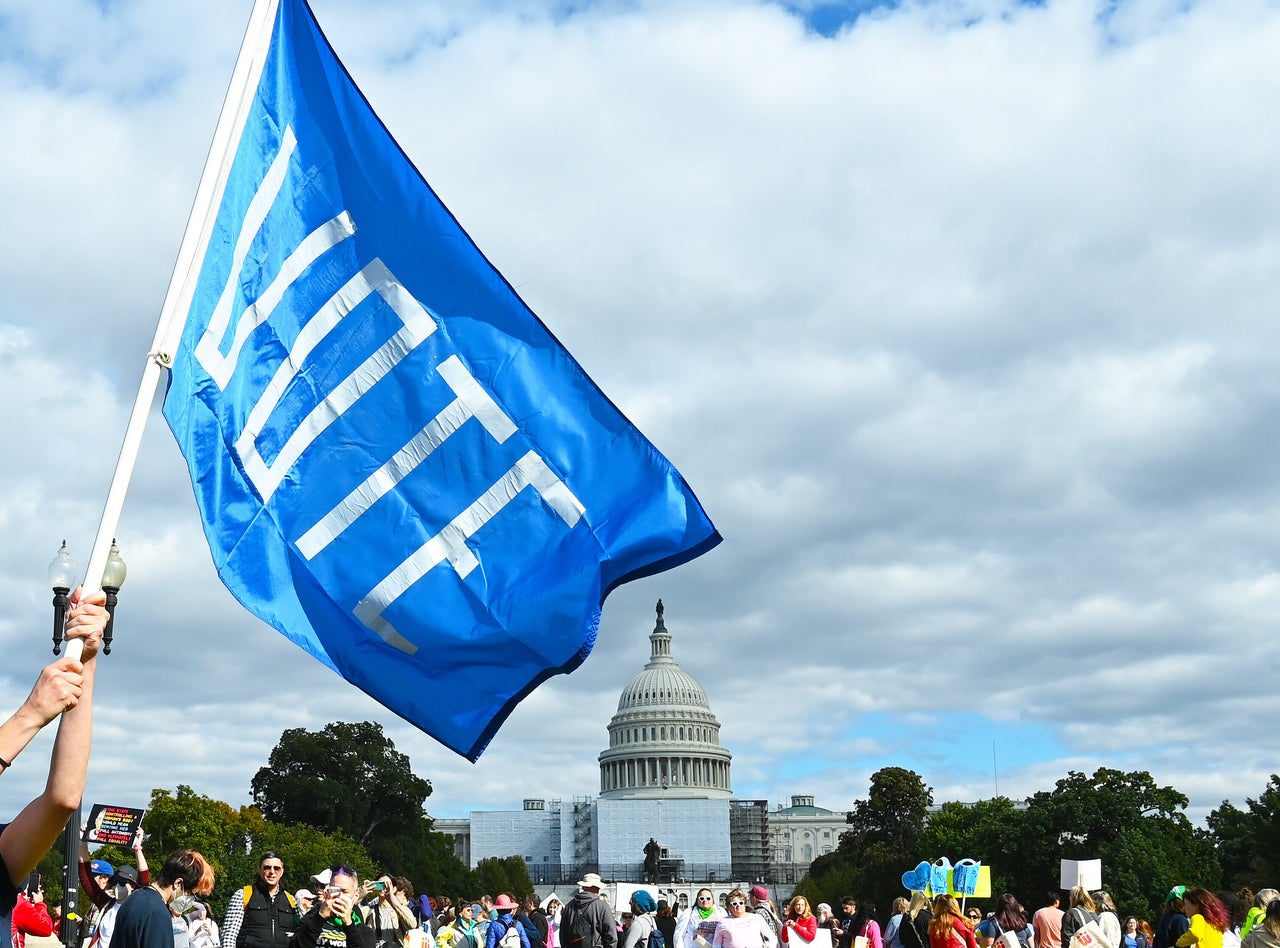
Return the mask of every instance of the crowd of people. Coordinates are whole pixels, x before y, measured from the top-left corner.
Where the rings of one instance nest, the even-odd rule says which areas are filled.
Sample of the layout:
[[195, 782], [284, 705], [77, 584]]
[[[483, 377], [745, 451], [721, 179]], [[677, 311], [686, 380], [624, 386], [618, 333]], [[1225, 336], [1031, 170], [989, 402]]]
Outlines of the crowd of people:
[[843, 899], [839, 918], [823, 903], [811, 914], [804, 898], [793, 899], [788, 907], [783, 939], [792, 948], [805, 948], [815, 940], [818, 929], [828, 929], [833, 948], [1280, 948], [1280, 892], [1274, 889], [1211, 892], [1203, 888], [1176, 886], [1169, 892], [1161, 916], [1155, 923], [1131, 915], [1122, 921], [1108, 892], [1071, 888], [1065, 910], [1057, 893], [1050, 893], [1044, 906], [1029, 914], [1012, 894], [1003, 894], [989, 911], [961, 904], [954, 895], [944, 894], [930, 898], [921, 892], [894, 901], [890, 916], [881, 927], [873, 906], [852, 897]]

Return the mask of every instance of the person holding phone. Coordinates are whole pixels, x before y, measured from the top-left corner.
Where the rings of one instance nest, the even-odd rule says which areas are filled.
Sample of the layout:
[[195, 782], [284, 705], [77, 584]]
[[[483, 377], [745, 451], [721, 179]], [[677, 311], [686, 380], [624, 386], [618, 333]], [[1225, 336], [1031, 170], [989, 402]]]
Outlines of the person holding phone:
[[11, 920], [14, 948], [25, 948], [26, 935], [44, 937], [53, 934], [53, 923], [44, 899], [44, 892], [39, 874], [31, 873], [25, 882], [13, 910]]
[[330, 869], [330, 881], [318, 894], [316, 907], [300, 920], [293, 942], [293, 948], [374, 948], [374, 932], [365, 922], [358, 903], [360, 888], [357, 871], [351, 866], [339, 865]]
[[371, 898], [366, 905], [366, 924], [373, 930], [376, 948], [400, 948], [405, 933], [417, 927], [417, 922], [405, 901], [401, 899], [392, 879], [384, 874], [377, 881], [365, 883], [361, 890]]

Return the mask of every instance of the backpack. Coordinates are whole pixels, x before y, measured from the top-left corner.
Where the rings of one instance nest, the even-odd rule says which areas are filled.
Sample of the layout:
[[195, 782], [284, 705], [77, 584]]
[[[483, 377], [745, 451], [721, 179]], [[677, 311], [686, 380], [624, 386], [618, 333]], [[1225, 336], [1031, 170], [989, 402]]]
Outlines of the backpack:
[[522, 948], [522, 942], [520, 934], [520, 928], [518, 922], [513, 918], [512, 922], [508, 925], [505, 931], [500, 937], [496, 943], [499, 948]]
[[666, 944], [664, 935], [657, 927], [655, 922], [647, 940], [647, 948], [666, 948]]
[[563, 948], [593, 948], [597, 943], [597, 934], [591, 918], [586, 912], [574, 908], [569, 911], [568, 938], [563, 943]]
[[[247, 909], [254, 888], [253, 883], [244, 887], [242, 891], [243, 903]], [[289, 904], [296, 912], [297, 906], [293, 895], [282, 888]]]

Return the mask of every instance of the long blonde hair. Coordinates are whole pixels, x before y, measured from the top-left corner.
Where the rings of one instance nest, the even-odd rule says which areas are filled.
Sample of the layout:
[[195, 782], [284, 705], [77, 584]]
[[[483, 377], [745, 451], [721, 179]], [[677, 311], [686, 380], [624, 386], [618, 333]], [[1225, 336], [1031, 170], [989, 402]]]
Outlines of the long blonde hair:
[[919, 913], [923, 909], [929, 905], [929, 897], [922, 891], [915, 891], [912, 895], [910, 902], [906, 910], [906, 915], [913, 920]]
[[1091, 913], [1097, 913], [1097, 906], [1089, 892], [1082, 886], [1077, 885], [1070, 890], [1069, 897], [1069, 908], [1082, 907]]
[[954, 928], [954, 919], [963, 919], [959, 904], [953, 895], [943, 893], [935, 897], [933, 904], [933, 918], [929, 926], [929, 933], [932, 938], [937, 938], [944, 941], [950, 938]]

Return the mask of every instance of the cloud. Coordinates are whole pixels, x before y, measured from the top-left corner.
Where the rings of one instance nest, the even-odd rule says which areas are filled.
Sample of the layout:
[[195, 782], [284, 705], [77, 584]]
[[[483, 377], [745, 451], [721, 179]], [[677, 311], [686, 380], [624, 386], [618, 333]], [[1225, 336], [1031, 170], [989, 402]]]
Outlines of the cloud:
[[[1280, 16], [1273, 4], [912, 3], [864, 11], [825, 35], [775, 3], [425, 4], [316, 0], [320, 23], [379, 113], [479, 245], [610, 395], [688, 478], [727, 540], [706, 558], [612, 594], [594, 656], [571, 677], [551, 680], [517, 709], [480, 763], [469, 765], [373, 705], [238, 607], [216, 581], [181, 461], [160, 419], [153, 417], [119, 534], [129, 566], [115, 654], [104, 660], [90, 797], [130, 803], [181, 782], [237, 805], [283, 729], [377, 718], [435, 787], [427, 807], [438, 816], [594, 792], [616, 697], [647, 657], [654, 599], [664, 597], [677, 660], [704, 684], [734, 758], [735, 791], [750, 799], [816, 793], [819, 804], [844, 810], [879, 766], [909, 761], [943, 799], [989, 796], [993, 740], [1001, 793], [1046, 790], [1069, 769], [1144, 768], [1191, 796], [1193, 814], [1259, 792], [1278, 763], [1242, 724], [1280, 711], [1254, 678], [1280, 662], [1270, 631], [1277, 611], [1276, 302], [1280, 292], [1280, 131], [1273, 120]], [[48, 653], [43, 565], [65, 535], [83, 564], [242, 29], [243, 11], [154, 2], [105, 6], [63, 0], [9, 4], [0, 52], [0, 119], [18, 146], [0, 155], [0, 183], [10, 224], [0, 238], [0, 392], [6, 401], [0, 634], [7, 694], [20, 695]], [[38, 788], [46, 736], [5, 779], [15, 799]], [[523, 762], [519, 789], [506, 776], [513, 754]]]

